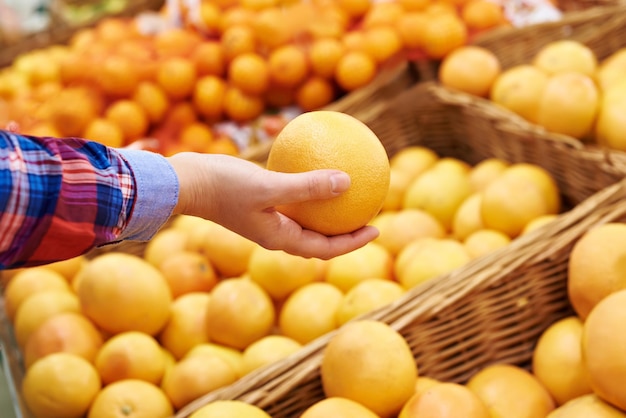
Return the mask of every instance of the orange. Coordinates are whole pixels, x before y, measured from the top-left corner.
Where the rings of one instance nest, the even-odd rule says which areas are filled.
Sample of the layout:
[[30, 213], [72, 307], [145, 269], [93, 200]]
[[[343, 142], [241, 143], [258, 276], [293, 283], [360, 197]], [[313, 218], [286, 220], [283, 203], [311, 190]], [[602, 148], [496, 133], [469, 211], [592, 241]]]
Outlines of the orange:
[[219, 418], [228, 417], [251, 418], [271, 418], [270, 415], [257, 406], [238, 400], [217, 400], [201, 407], [190, 415], [189, 418]]
[[174, 135], [179, 134], [184, 127], [199, 120], [199, 116], [196, 112], [196, 109], [193, 103], [189, 101], [180, 101], [172, 104], [170, 108], [166, 114], [161, 126], [168, 129], [168, 135]]
[[25, 373], [21, 386], [21, 391], [25, 403], [31, 412], [38, 417], [51, 417], [80, 418], [84, 416], [93, 400], [101, 389], [101, 382], [96, 370], [88, 361], [76, 355], [67, 353], [54, 353], [38, 361]]
[[294, 33], [292, 29], [293, 22], [289, 21], [290, 17], [289, 13], [283, 8], [275, 7], [270, 7], [258, 12], [254, 19], [252, 26], [258, 43], [258, 49], [264, 52], [274, 49], [287, 44], [293, 39]]
[[511, 365], [497, 363], [483, 368], [473, 375], [467, 383], [467, 387], [471, 390], [487, 405], [492, 416], [504, 416], [512, 418], [533, 417], [545, 417], [555, 409], [555, 404], [550, 394], [535, 376], [520, 367]]
[[50, 290], [36, 293], [26, 298], [17, 310], [14, 321], [14, 332], [18, 345], [23, 349], [30, 335], [44, 322], [49, 318], [58, 313], [65, 312], [71, 312], [80, 313], [80, 305], [77, 296], [70, 292], [63, 290]]
[[500, 231], [512, 238], [517, 237], [523, 230], [529, 222], [536, 218], [550, 213], [550, 204], [543, 193], [541, 187], [530, 179], [519, 176], [502, 176], [489, 184], [486, 189], [481, 192], [482, 197], [480, 211], [483, 223], [486, 228]]
[[620, 330], [621, 325], [626, 318], [626, 290], [619, 290], [610, 294], [596, 304], [584, 321], [582, 340], [582, 356], [584, 365], [588, 373], [590, 385], [594, 393], [605, 401], [622, 410], [626, 409], [626, 389], [618, 383], [626, 371], [626, 362], [621, 354], [625, 339], [624, 335]]
[[[189, 237], [188, 233], [184, 230], [173, 226], [170, 228], [166, 228], [158, 231], [151, 240], [147, 242], [144, 251], [143, 258], [148, 262], [156, 267], [157, 267], [170, 256], [186, 250]], [[178, 217], [173, 221], [173, 225], [179, 218]]]
[[[413, 394], [418, 374], [417, 366], [409, 345], [402, 335], [383, 322], [368, 320], [360, 320], [346, 324], [333, 335], [326, 346], [321, 360], [320, 373], [325, 397], [342, 397], [358, 402], [382, 418], [395, 417]], [[395, 353], [391, 357], [388, 353]]]
[[144, 110], [150, 123], [154, 124], [162, 122], [170, 106], [169, 99], [162, 88], [152, 81], [142, 81], [137, 86], [132, 96], [132, 100], [140, 105]]
[[205, 150], [206, 153], [222, 154], [236, 156], [240, 155], [240, 150], [238, 144], [234, 140], [227, 136], [223, 135], [219, 135], [218, 137], [209, 144]]
[[559, 215], [553, 214], [549, 214], [547, 215], [543, 215], [536, 218], [531, 221], [525, 226], [520, 235], [524, 235], [529, 233], [549, 223]]
[[120, 127], [112, 121], [105, 118], [95, 118], [87, 126], [83, 135], [82, 135], [85, 139], [89, 139], [100, 143], [110, 147], [122, 147], [124, 144], [124, 134]]
[[484, 225], [481, 214], [482, 196], [480, 193], [476, 192], [466, 198], [457, 209], [453, 217], [451, 230], [453, 237], [460, 241], [464, 241], [473, 233], [483, 229]]
[[226, 87], [223, 100], [224, 112], [230, 119], [236, 122], [248, 122], [260, 116], [265, 109], [265, 103], [262, 97], [257, 95], [250, 95], [245, 93], [241, 90], [233, 86]]
[[518, 177], [529, 180], [539, 188], [547, 204], [549, 214], [557, 214], [561, 209], [561, 199], [556, 181], [550, 172], [546, 169], [538, 165], [529, 163], [516, 163], [509, 166], [502, 174], [503, 177]]
[[232, 26], [241, 25], [252, 25], [256, 14], [255, 12], [237, 4], [232, 5], [232, 6], [222, 10], [221, 14], [221, 18], [220, 29], [222, 33], [227, 29]]
[[246, 348], [243, 352], [243, 373], [247, 374], [255, 370], [276, 362], [285, 358], [301, 349], [303, 345], [288, 337], [280, 335], [268, 335], [253, 343]]
[[201, 396], [219, 388], [230, 384], [236, 381], [238, 377], [231, 365], [224, 359], [218, 355], [206, 353], [184, 358], [169, 369], [165, 375], [161, 387], [171, 401], [175, 409], [179, 409]]
[[561, 72], [553, 75], [549, 78], [539, 103], [537, 120], [538, 124], [544, 127], [549, 131], [567, 135], [583, 140], [589, 136], [593, 128], [600, 102], [600, 92], [592, 78], [581, 73], [575, 72]]
[[174, 299], [182, 295], [193, 292], [209, 292], [216, 285], [218, 278], [214, 268], [209, 261], [206, 256], [193, 251], [183, 250], [167, 257], [157, 266], [167, 281], [171, 292]]
[[230, 83], [240, 89], [244, 92], [250, 94], [261, 94], [268, 89], [270, 78], [268, 63], [262, 56], [256, 53], [244, 53], [232, 59], [228, 69], [228, 79]]
[[429, 5], [431, 0], [398, 0], [398, 3], [402, 6], [404, 10], [410, 12], [423, 10]]
[[337, 324], [340, 326], [353, 319], [359, 316], [370, 312], [387, 305], [398, 299], [405, 293], [405, 289], [395, 281], [385, 279], [371, 278], [362, 281], [347, 291], [338, 308], [336, 314]]
[[439, 77], [442, 84], [448, 87], [454, 88], [473, 95], [484, 97], [488, 97], [493, 83], [501, 71], [501, 66], [499, 61], [495, 54], [486, 48], [475, 46], [463, 46], [456, 49], [444, 57], [439, 70]]
[[129, 143], [142, 137], [148, 132], [149, 122], [146, 111], [136, 102], [126, 99], [121, 99], [110, 104], [105, 113], [105, 118], [115, 124], [123, 133], [125, 143]]
[[53, 353], [64, 352], [75, 354], [92, 363], [103, 342], [100, 332], [86, 317], [81, 314], [67, 311], [55, 314], [47, 319], [31, 333], [24, 348], [24, 364], [27, 369], [38, 360]]
[[461, 11], [461, 17], [470, 30], [477, 30], [479, 31], [494, 28], [506, 22], [506, 18], [501, 5], [489, 0], [470, 0], [463, 5]]
[[4, 290], [5, 311], [9, 320], [14, 321], [18, 309], [25, 300], [32, 295], [38, 292], [55, 290], [62, 291], [71, 292], [69, 285], [65, 278], [58, 272], [42, 267], [34, 267], [18, 271], [10, 280]]
[[356, 285], [364, 280], [372, 278], [377, 278], [391, 280], [392, 276], [393, 256], [386, 248], [375, 242], [369, 242], [364, 246], [345, 254], [336, 257], [328, 261], [325, 277], [327, 282], [336, 286], [343, 292], [347, 292]]
[[305, 112], [319, 110], [328, 104], [332, 103], [335, 97], [335, 87], [333, 83], [326, 78], [319, 76], [310, 76], [303, 84], [299, 86], [295, 94], [295, 103]]
[[464, 170], [458, 170], [454, 168], [446, 169], [445, 160], [440, 160], [413, 181], [406, 190], [402, 207], [406, 209], [411, 208], [421, 209], [435, 217], [447, 231], [451, 230], [455, 214], [462, 204], [473, 192], [468, 172]]
[[592, 392], [586, 368], [582, 356], [582, 343], [583, 323], [577, 316], [569, 316], [558, 321], [549, 326], [541, 335], [534, 349], [532, 359], [532, 370], [534, 374], [543, 384], [550, 393], [558, 405], [562, 405], [573, 399]]
[[187, 358], [194, 356], [201, 356], [205, 354], [212, 355], [216, 355], [227, 361], [239, 377], [243, 376], [243, 355], [242, 351], [219, 344], [213, 343], [201, 343], [190, 349], [184, 357]]
[[364, 44], [364, 31], [359, 28], [347, 32], [342, 36], [341, 40], [344, 47], [345, 51], [349, 52], [352, 51], [357, 51], [364, 52], [365, 47]]
[[383, 63], [388, 61], [395, 56], [401, 51], [403, 46], [401, 37], [397, 30], [390, 26], [382, 25], [366, 29], [364, 33], [364, 48], [365, 52], [375, 59], [376, 63]]
[[417, 418], [425, 416], [437, 418], [451, 418], [463, 416], [469, 418], [490, 418], [491, 416], [485, 404], [469, 389], [465, 386], [455, 383], [441, 383], [433, 386], [420, 393], [416, 393], [407, 401], [399, 415], [398, 418]]
[[488, 229], [480, 229], [470, 234], [464, 241], [464, 246], [470, 258], [477, 258], [490, 253], [506, 246], [511, 242], [511, 238], [502, 232]]
[[371, 5], [370, 0], [337, 0], [338, 6], [351, 18], [359, 18], [366, 14], [366, 12], [370, 9]]
[[626, 76], [623, 81], [615, 81], [613, 85], [603, 93], [599, 107], [595, 128], [593, 134], [596, 142], [601, 145], [611, 149], [622, 150], [626, 149], [624, 138], [620, 133], [624, 128], [626, 122], [623, 117], [626, 106], [626, 100], [624, 100], [624, 91], [626, 91]]
[[250, 240], [232, 231], [217, 223], [211, 222], [207, 225], [207, 229], [200, 235], [198, 243], [198, 248], [209, 260], [219, 274], [223, 277], [235, 277], [244, 274], [248, 269], [251, 256], [257, 244]]
[[436, 379], [425, 376], [419, 375], [416, 384], [415, 388], [415, 392], [416, 394], [420, 394], [431, 388], [436, 385], [443, 382]]
[[359, 403], [346, 398], [336, 397], [331, 397], [320, 400], [316, 402], [305, 410], [300, 417], [303, 418], [315, 418], [338, 417], [365, 418], [378, 418], [378, 415]]
[[533, 123], [537, 123], [539, 102], [540, 101], [548, 81], [548, 75], [543, 71], [534, 66], [526, 64], [521, 64], [504, 70], [494, 81], [490, 93], [490, 98], [493, 102], [502, 106], [514, 112]]
[[159, 384], [165, 371], [165, 358], [157, 341], [150, 335], [135, 331], [129, 331], [114, 335], [103, 344], [96, 357], [94, 363], [105, 385], [125, 379], [139, 379], [155, 384]]
[[194, 347], [209, 341], [208, 333], [205, 325], [205, 321], [210, 301], [210, 294], [207, 292], [189, 292], [175, 299], [172, 304], [170, 318], [158, 337], [161, 345], [171, 353], [178, 361]]
[[382, 212], [396, 211], [401, 209], [405, 193], [412, 180], [410, 174], [390, 166], [390, 181], [388, 193], [381, 209]]
[[158, 84], [171, 99], [176, 100], [180, 100], [191, 96], [197, 79], [197, 72], [194, 63], [189, 59], [177, 57], [173, 57], [162, 62], [157, 71], [156, 80]]
[[427, 237], [423, 238], [419, 238], [406, 245], [396, 258], [394, 265], [394, 274], [398, 281], [404, 288], [409, 289], [442, 275], [450, 272], [466, 264], [470, 260], [470, 256], [463, 244], [456, 240], [451, 238], [434, 238]]
[[289, 254], [283, 251], [277, 250], [269, 250], [259, 246], [255, 246], [250, 256], [247, 272], [250, 279], [260, 285], [270, 296], [273, 300], [280, 301], [289, 296], [292, 292], [301, 287], [318, 279], [319, 273], [319, 260], [312, 258], [306, 258]]
[[341, 195], [332, 199], [291, 204], [278, 207], [279, 211], [294, 219], [304, 227], [329, 235], [334, 235], [354, 231], [367, 223], [378, 213], [385, 199], [389, 184], [389, 163], [386, 151], [377, 137], [364, 123], [347, 114], [331, 111], [313, 111], [298, 116], [290, 121], [280, 132], [272, 143], [267, 164], [267, 169], [284, 172], [301, 172], [316, 169], [329, 168], [342, 170], [351, 176], [351, 188]]
[[315, 39], [309, 47], [308, 54], [312, 72], [316, 75], [330, 79], [334, 77], [336, 67], [345, 50], [343, 43], [337, 38], [327, 38]]
[[130, 38], [132, 33], [130, 23], [127, 19], [112, 17], [108, 17], [98, 22], [95, 28], [96, 34], [99, 41], [113, 45]]
[[340, 58], [335, 71], [335, 78], [340, 87], [347, 92], [355, 90], [368, 84], [375, 78], [378, 70], [376, 61], [369, 55], [364, 52], [358, 51], [349, 51]]
[[184, 57], [189, 57], [195, 49], [202, 41], [202, 37], [197, 33], [181, 28], [170, 28], [170, 29], [157, 33], [154, 37], [153, 44], [156, 52], [159, 57], [164, 59]]
[[586, 418], [592, 416], [598, 418], [622, 418], [626, 416], [624, 412], [615, 408], [608, 403], [604, 401], [594, 394], [588, 394], [576, 398], [559, 407], [550, 413], [546, 418]]
[[[223, 76], [226, 71], [226, 64], [223, 50], [219, 41], [211, 40], [206, 40], [196, 47], [192, 55], [192, 60], [194, 61], [197, 71], [198, 76], [201, 77], [207, 75]], [[211, 3], [203, 3], [203, 7], [210, 4]]]
[[241, 278], [234, 278], [221, 281], [216, 285], [211, 294], [211, 300], [207, 311], [206, 322], [210, 340], [238, 349], [244, 349], [252, 343], [269, 334], [275, 322], [276, 312], [270, 296], [257, 284], [249, 279]]
[[509, 163], [501, 159], [492, 157], [482, 160], [473, 166], [469, 174], [469, 179], [472, 186], [475, 191], [481, 191], [492, 181], [504, 172], [507, 167], [509, 167]]
[[128, 58], [116, 55], [106, 57], [100, 64], [99, 70], [96, 76], [99, 86], [105, 94], [112, 97], [123, 98], [130, 97], [139, 81], [138, 74], [136, 68]]
[[602, 91], [610, 91], [610, 87], [618, 83], [624, 79], [624, 69], [626, 69], [626, 48], [622, 47], [615, 51], [601, 61], [596, 71], [595, 77]]
[[467, 41], [468, 36], [466, 27], [462, 20], [455, 14], [446, 12], [440, 13], [430, 14], [422, 29], [422, 39], [423, 41], [422, 48], [429, 58], [436, 59], [441, 59], [457, 48], [463, 46]]
[[367, 12], [363, 17], [361, 24], [364, 29], [372, 28], [378, 26], [389, 26], [394, 27], [404, 12], [402, 5], [396, 2], [373, 2]]
[[597, 57], [592, 49], [578, 41], [567, 39], [554, 41], [547, 44], [537, 52], [532, 61], [533, 65], [551, 75], [566, 72], [576, 72], [594, 78], [598, 65]]
[[187, 125], [182, 128], [178, 140], [178, 142], [182, 149], [192, 152], [204, 152], [213, 140], [213, 133], [210, 127], [205, 123], [197, 121], [199, 122], [193, 122]]
[[231, 26], [224, 30], [220, 39], [226, 62], [229, 62], [238, 55], [245, 53], [256, 52], [257, 43], [256, 36], [253, 29], [247, 25], [239, 24]]
[[153, 384], [141, 380], [129, 379], [112, 383], [101, 390], [94, 399], [86, 418], [170, 418], [174, 413], [172, 404], [161, 389]]
[[337, 328], [336, 315], [337, 310], [343, 298], [343, 294], [337, 287], [325, 282], [315, 282], [303, 286], [295, 291], [286, 299], [279, 313], [278, 323], [281, 334], [293, 339], [302, 344], [306, 344], [323, 335]]
[[399, 19], [397, 25], [397, 29], [404, 47], [409, 49], [420, 48], [423, 44], [423, 33], [422, 28], [428, 16], [423, 12], [419, 11], [412, 11], [403, 14]]
[[59, 94], [49, 100], [50, 111], [49, 120], [62, 136], [80, 136], [84, 131], [90, 121], [97, 117], [100, 111], [99, 103], [94, 91], [87, 88], [77, 87], [71, 87], [62, 90]]
[[568, 293], [571, 304], [578, 315], [584, 320], [598, 303], [612, 293], [625, 289], [626, 285], [624, 270], [624, 251], [622, 247], [615, 244], [626, 235], [626, 224], [620, 223], [607, 223], [588, 230], [573, 246], [568, 264]]
[[223, 116], [224, 103], [223, 103], [226, 92], [226, 84], [224, 80], [218, 76], [212, 75], [207, 75], [200, 78], [195, 85], [192, 97], [193, 106], [199, 114], [210, 120], [218, 120]]
[[271, 82], [277, 86], [288, 87], [294, 87], [300, 85], [306, 78], [310, 70], [306, 54], [303, 49], [295, 45], [286, 45], [277, 48], [270, 52], [268, 58], [268, 63]]
[[62, 275], [69, 282], [67, 283], [72, 283], [73, 280], [78, 273], [84, 266], [88, 262], [88, 258], [84, 255], [80, 255], [71, 258], [50, 263], [45, 265], [45, 268], [56, 271]]
[[162, 329], [169, 317], [172, 297], [167, 282], [161, 273], [153, 266], [144, 260], [131, 254], [111, 252], [96, 257], [85, 267], [78, 290], [78, 294], [84, 313], [96, 323], [103, 330], [113, 333], [128, 331], [140, 331], [153, 336]]
[[219, 34], [221, 30], [222, 18], [222, 11], [220, 7], [216, 4], [209, 2], [201, 2], [199, 9], [200, 21], [199, 26], [202, 32], [210, 36], [220, 35]]
[[406, 245], [418, 238], [425, 237], [442, 238], [446, 235], [446, 231], [442, 225], [434, 216], [423, 210], [417, 209], [401, 209], [403, 210], [388, 212], [381, 212], [380, 216], [384, 213], [388, 213], [388, 220], [378, 224], [376, 217], [371, 223], [378, 227], [380, 233], [374, 242], [383, 246], [394, 257], [398, 255]]
[[422, 146], [414, 145], [410, 145], [401, 149], [390, 157], [390, 167], [406, 173], [411, 179], [415, 179], [438, 161], [440, 157], [432, 150]]

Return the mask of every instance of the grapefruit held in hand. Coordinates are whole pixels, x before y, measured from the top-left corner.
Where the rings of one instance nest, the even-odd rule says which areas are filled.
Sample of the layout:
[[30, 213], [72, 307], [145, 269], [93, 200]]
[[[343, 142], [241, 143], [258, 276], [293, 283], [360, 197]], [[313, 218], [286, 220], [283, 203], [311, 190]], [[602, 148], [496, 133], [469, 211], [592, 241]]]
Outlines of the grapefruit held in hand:
[[299, 223], [302, 227], [328, 235], [335, 235], [352, 232], [367, 224], [380, 210], [388, 192], [390, 177], [389, 160], [385, 149], [375, 133], [365, 124], [356, 118], [342, 112], [321, 110], [303, 113], [292, 120], [281, 130], [273, 142], [268, 158], [267, 169], [275, 171], [293, 173], [322, 169], [337, 169], [345, 172], [350, 176], [351, 182], [350, 188], [342, 195], [329, 199], [302, 202], [280, 206], [276, 209]]

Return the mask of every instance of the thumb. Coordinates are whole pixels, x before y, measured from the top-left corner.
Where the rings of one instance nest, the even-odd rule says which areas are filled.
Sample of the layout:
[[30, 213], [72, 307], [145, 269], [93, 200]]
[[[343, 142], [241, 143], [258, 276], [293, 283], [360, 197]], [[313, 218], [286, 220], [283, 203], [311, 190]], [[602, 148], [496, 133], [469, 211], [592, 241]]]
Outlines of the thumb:
[[273, 205], [278, 205], [337, 197], [349, 189], [351, 181], [349, 175], [343, 171], [328, 169], [321, 169], [299, 173], [291, 173], [271, 172], [276, 178], [271, 180], [276, 186], [274, 190], [275, 193], [270, 203]]

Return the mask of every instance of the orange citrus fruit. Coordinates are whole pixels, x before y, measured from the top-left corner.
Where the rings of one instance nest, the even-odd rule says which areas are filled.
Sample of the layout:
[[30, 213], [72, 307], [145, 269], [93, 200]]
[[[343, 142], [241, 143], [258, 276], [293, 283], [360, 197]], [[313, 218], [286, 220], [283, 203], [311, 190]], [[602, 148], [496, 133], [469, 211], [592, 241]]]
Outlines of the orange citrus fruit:
[[270, 75], [268, 63], [262, 56], [256, 53], [244, 53], [234, 58], [228, 67], [228, 79], [231, 84], [237, 87], [246, 93], [251, 94], [261, 94], [266, 91], [269, 85]]
[[154, 336], [162, 329], [169, 317], [172, 296], [167, 282], [158, 269], [139, 257], [130, 254], [110, 252], [94, 258], [84, 269], [78, 290], [78, 294], [84, 313], [100, 327], [108, 332], [115, 333], [126, 331], [141, 331]]
[[137, 418], [170, 418], [174, 413], [173, 406], [163, 391], [157, 386], [145, 381], [133, 379], [127, 379], [112, 383], [103, 388], [96, 396], [89, 410], [87, 418], [124, 418], [128, 417]]
[[375, 78], [378, 69], [377, 64], [373, 57], [362, 51], [349, 51], [341, 57], [337, 64], [335, 71], [335, 78], [340, 87], [346, 91], [353, 91], [370, 83]]
[[351, 232], [369, 222], [380, 210], [385, 199], [389, 184], [389, 162], [385, 149], [376, 135], [368, 126], [354, 117], [344, 113], [329, 111], [315, 111], [305, 113], [291, 120], [280, 132], [273, 142], [268, 158], [267, 169], [284, 172], [299, 172], [325, 168], [342, 170], [351, 176], [351, 188], [340, 196], [328, 200], [307, 202], [281, 206], [277, 209], [297, 221], [304, 227], [329, 235]]
[[443, 85], [474, 95], [488, 98], [492, 85], [501, 72], [501, 66], [498, 58], [488, 49], [476, 46], [462, 46], [447, 54], [442, 61], [439, 71], [439, 77]]
[[100, 379], [96, 370], [88, 361], [76, 355], [68, 353], [55, 353], [41, 359], [26, 371], [21, 387], [21, 391], [26, 405], [33, 414], [38, 417], [53, 417], [80, 418], [84, 416], [101, 387]]

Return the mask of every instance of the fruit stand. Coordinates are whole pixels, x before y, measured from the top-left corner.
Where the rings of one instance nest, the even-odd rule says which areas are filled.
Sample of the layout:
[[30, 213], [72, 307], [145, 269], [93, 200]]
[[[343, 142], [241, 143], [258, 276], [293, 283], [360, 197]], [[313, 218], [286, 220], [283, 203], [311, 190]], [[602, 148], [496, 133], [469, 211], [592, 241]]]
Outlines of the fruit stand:
[[[379, 236], [361, 248], [325, 261], [267, 249], [210, 220], [184, 215], [173, 216], [148, 242], [121, 242], [47, 265], [1, 271], [0, 346], [6, 383], [16, 417], [288, 418], [353, 417], [364, 418], [490, 418], [626, 417], [626, 357], [616, 348], [625, 346], [626, 292], [622, 260], [626, 254], [626, 117], [626, 4], [620, 1], [460, 0], [318, 0], [310, 2], [261, 0], [177, 1], [129, 3], [101, 16], [83, 15], [40, 33], [0, 41], [0, 128], [27, 135], [86, 138], [109, 146], [142, 149], [170, 156], [183, 151], [230, 155], [270, 168], [286, 164], [304, 164], [309, 152], [277, 157], [282, 132], [307, 112], [324, 111], [348, 114], [347, 122], [333, 122], [338, 132], [371, 131], [384, 148], [366, 148], [335, 138], [325, 159], [362, 161], [355, 174], [382, 155], [390, 164], [358, 206], [337, 215], [357, 218], [385, 184], [378, 211], [365, 222], [378, 228]], [[54, 2], [54, 19], [75, 2]], [[299, 137], [298, 150], [310, 147], [307, 133]], [[319, 209], [302, 222], [323, 216]]]

